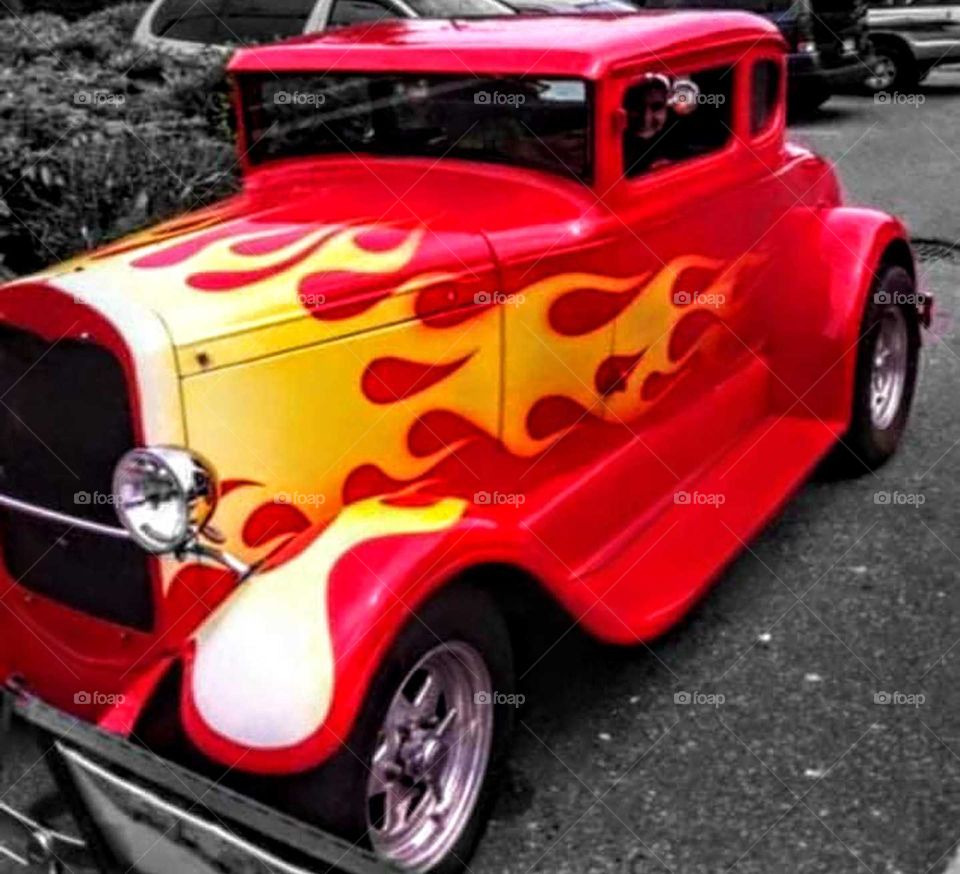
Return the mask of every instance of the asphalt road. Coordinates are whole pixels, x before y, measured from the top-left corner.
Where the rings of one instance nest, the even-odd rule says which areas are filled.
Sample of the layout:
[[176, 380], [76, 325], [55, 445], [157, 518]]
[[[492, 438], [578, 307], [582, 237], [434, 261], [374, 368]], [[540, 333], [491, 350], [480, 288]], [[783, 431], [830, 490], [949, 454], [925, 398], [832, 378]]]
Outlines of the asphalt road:
[[[941, 315], [928, 344], [914, 415], [902, 453], [881, 472], [850, 482], [812, 481], [742, 558], [737, 561], [685, 623], [650, 648], [616, 649], [600, 646], [559, 626], [543, 637], [543, 657], [526, 676], [509, 781], [472, 872], [585, 872], [689, 874], [799, 872], [906, 874], [947, 871], [960, 839], [960, 577], [960, 335], [949, 316], [959, 305], [960, 254], [922, 263], [922, 285], [937, 295]], [[849, 198], [904, 215], [916, 236], [952, 242], [960, 238], [960, 215], [954, 181], [960, 177], [960, 73], [937, 73], [923, 92], [924, 102], [878, 104], [865, 97], [834, 98], [820, 115], [795, 127], [794, 137], [838, 161]], [[6, 801], [30, 801], [44, 790], [37, 752], [16, 738], [4, 752]], [[880, 491], [913, 496], [909, 504], [877, 504]]]

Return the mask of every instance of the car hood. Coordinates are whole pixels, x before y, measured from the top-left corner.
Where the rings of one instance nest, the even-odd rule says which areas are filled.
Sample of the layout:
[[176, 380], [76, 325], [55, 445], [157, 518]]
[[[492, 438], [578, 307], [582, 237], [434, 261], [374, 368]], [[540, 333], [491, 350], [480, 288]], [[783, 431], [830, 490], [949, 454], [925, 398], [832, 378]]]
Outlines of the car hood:
[[[538, 246], [536, 229], [578, 220], [595, 200], [583, 186], [534, 172], [453, 162], [375, 161], [295, 163], [250, 175], [243, 193], [214, 207], [192, 213], [47, 271], [42, 278], [70, 293], [119, 296], [152, 309], [165, 324], [176, 347], [192, 347], [284, 324], [307, 321], [310, 329], [291, 329], [290, 342], [300, 344], [416, 316], [410, 300], [433, 282], [456, 286], [458, 278], [485, 276], [492, 283], [495, 262], [489, 239], [509, 240], [512, 253], [519, 238]], [[463, 306], [454, 293], [432, 297], [432, 306]], [[254, 343], [248, 350], [228, 356], [233, 360], [272, 351]]]

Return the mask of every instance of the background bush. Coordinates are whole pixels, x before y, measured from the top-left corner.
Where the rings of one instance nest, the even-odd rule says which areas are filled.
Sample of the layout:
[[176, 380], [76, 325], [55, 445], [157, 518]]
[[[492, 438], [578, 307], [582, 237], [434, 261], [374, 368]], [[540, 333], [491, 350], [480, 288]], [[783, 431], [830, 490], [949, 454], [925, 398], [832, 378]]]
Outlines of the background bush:
[[58, 15], [44, 12], [6, 18], [0, 30], [0, 261], [21, 274], [88, 249], [166, 217], [207, 204], [234, 190], [237, 183], [229, 111], [228, 87], [219, 53], [189, 60], [135, 47], [130, 39], [145, 5], [127, 2], [70, 22]]
[[0, 7], [0, 18], [5, 14], [19, 14], [39, 12], [43, 11], [56, 13], [68, 17], [77, 17], [90, 14], [100, 9], [117, 4], [118, 0], [5, 0]]

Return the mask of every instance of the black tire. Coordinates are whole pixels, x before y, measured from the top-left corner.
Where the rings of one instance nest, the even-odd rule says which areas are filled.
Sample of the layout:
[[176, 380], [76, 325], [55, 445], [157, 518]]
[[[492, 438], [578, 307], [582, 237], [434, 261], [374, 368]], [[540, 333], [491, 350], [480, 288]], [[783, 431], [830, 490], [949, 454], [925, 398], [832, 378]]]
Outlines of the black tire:
[[886, 68], [882, 77], [870, 76], [865, 83], [867, 89], [874, 93], [882, 93], [890, 91], [909, 92], [916, 90], [922, 77], [920, 69], [912, 52], [903, 43], [880, 40], [873, 43], [874, 58], [873, 65], [874, 69]]
[[[915, 303], [916, 293], [915, 284], [909, 273], [900, 266], [883, 267], [868, 301], [862, 323], [857, 353], [856, 375], [851, 422], [847, 432], [836, 447], [830, 460], [829, 468], [835, 475], [854, 477], [878, 468], [894, 454], [905, 430], [914, 393], [918, 369], [920, 342], [920, 321]], [[902, 318], [906, 332], [906, 357], [903, 387], [895, 414], [888, 414], [889, 421], [879, 428], [871, 404], [877, 339], [885, 320]]]
[[463, 642], [480, 654], [490, 674], [492, 688], [484, 691], [495, 694], [488, 705], [493, 708], [493, 734], [486, 776], [469, 819], [443, 859], [428, 869], [431, 874], [450, 874], [464, 870], [486, 826], [503, 775], [515, 711], [513, 660], [509, 633], [504, 619], [492, 598], [475, 584], [457, 584], [442, 592], [424, 605], [402, 630], [367, 695], [366, 703], [344, 749], [319, 768], [274, 786], [270, 794], [279, 806], [293, 815], [371, 850], [373, 846], [368, 833], [366, 789], [370, 763], [389, 707], [405, 679], [425, 655], [443, 643]]

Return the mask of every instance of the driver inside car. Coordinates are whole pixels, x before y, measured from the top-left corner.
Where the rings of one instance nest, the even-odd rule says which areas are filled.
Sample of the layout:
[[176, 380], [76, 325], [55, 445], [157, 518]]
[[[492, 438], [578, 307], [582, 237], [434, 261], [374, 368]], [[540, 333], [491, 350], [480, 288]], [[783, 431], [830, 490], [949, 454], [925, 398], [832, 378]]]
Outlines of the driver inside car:
[[624, 163], [625, 175], [631, 176], [667, 162], [663, 149], [669, 111], [670, 83], [664, 76], [656, 75], [627, 91], [624, 100], [624, 108], [626, 115], [626, 125], [624, 133]]

